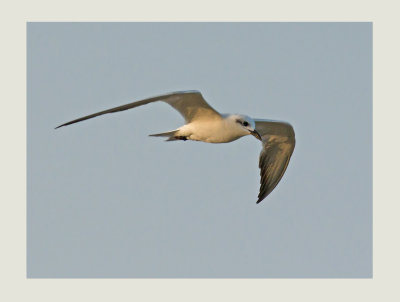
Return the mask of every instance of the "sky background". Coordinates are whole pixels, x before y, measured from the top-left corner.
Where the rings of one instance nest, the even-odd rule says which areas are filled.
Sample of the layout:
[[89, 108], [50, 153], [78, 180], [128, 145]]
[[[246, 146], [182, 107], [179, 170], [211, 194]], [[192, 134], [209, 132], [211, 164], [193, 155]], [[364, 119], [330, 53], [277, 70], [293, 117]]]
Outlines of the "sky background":
[[[372, 23], [29, 23], [27, 27], [27, 135], [28, 154], [27, 181], [27, 277], [106, 277], [110, 278], [173, 277], [269, 277], [273, 278], [372, 277]], [[165, 103], [156, 103], [53, 130], [60, 124], [88, 114], [163, 93], [189, 89], [200, 90], [207, 101], [221, 113], [242, 113], [253, 117], [283, 120], [292, 123], [296, 133], [296, 147], [285, 175], [273, 192], [256, 206], [259, 183], [258, 157], [262, 146], [250, 136], [228, 144], [208, 144], [190, 141], [169, 143], [146, 135], [174, 129], [184, 123], [182, 117]]]

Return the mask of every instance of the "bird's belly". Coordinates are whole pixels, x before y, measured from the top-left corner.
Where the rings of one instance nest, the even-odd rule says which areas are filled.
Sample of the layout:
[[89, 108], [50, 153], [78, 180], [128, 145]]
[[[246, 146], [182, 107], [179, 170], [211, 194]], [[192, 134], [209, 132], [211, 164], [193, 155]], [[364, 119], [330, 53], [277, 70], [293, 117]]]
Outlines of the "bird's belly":
[[179, 134], [185, 135], [189, 140], [201, 141], [209, 143], [227, 143], [235, 140], [241, 137], [234, 134], [229, 131], [220, 123], [216, 122], [217, 123], [195, 123], [186, 125], [180, 129]]
[[[198, 140], [209, 143], [228, 143], [238, 139], [240, 137], [235, 137], [224, 135], [220, 135], [210, 134], [210, 136], [204, 137], [198, 137], [201, 139], [197, 139], [197, 135], [193, 135], [193, 140]], [[190, 139], [192, 139], [191, 137]]]

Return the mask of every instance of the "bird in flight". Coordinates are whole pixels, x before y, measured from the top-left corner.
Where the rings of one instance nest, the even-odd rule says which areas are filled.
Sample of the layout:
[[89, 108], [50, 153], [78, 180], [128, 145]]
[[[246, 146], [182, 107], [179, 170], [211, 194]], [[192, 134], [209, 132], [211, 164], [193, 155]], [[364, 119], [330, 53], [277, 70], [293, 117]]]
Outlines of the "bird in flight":
[[262, 142], [262, 149], [259, 159], [259, 164], [261, 180], [257, 203], [261, 202], [265, 198], [269, 195], [279, 182], [285, 172], [294, 149], [295, 145], [295, 134], [293, 128], [289, 123], [264, 119], [254, 119], [242, 114], [223, 114], [219, 113], [206, 102], [200, 92], [196, 91], [181, 91], [145, 99], [99, 112], [76, 119], [56, 127], [56, 129], [65, 126], [105, 114], [122, 111], [158, 101], [162, 101], [170, 105], [184, 117], [186, 124], [172, 131], [150, 135], [158, 137], [166, 137], [167, 141], [188, 140], [201, 141], [209, 143], [228, 143], [250, 134]]

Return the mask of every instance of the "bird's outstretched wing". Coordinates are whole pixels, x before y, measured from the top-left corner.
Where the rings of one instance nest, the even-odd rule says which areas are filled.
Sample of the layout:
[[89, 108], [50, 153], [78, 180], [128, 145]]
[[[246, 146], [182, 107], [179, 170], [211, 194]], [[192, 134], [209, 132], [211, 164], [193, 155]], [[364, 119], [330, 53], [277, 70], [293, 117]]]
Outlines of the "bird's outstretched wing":
[[261, 202], [266, 197], [269, 195], [279, 182], [285, 172], [294, 149], [295, 145], [295, 134], [291, 125], [287, 123], [283, 122], [268, 120], [255, 120], [257, 132], [262, 136], [263, 148], [260, 154], [259, 165], [261, 178], [260, 183], [261, 184], [257, 203]]
[[164, 101], [170, 105], [182, 115], [187, 123], [191, 122], [198, 119], [210, 119], [221, 118], [220, 114], [215, 110], [205, 101], [200, 92], [196, 91], [184, 91], [180, 92], [176, 92], [150, 98], [109, 109], [79, 118], [63, 124], [57, 127], [56, 128], [65, 126], [102, 115], [104, 114], [122, 111], [158, 101]]

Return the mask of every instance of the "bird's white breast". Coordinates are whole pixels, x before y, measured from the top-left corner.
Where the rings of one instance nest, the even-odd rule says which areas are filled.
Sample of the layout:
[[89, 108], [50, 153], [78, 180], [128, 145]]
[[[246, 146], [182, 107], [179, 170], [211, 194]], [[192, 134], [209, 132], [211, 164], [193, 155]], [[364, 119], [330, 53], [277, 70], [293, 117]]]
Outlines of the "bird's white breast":
[[247, 134], [243, 132], [235, 125], [224, 119], [208, 120], [204, 121], [200, 120], [187, 124], [180, 128], [177, 134], [178, 135], [186, 136], [188, 139], [193, 140], [206, 142], [211, 143], [225, 143], [233, 141]]

